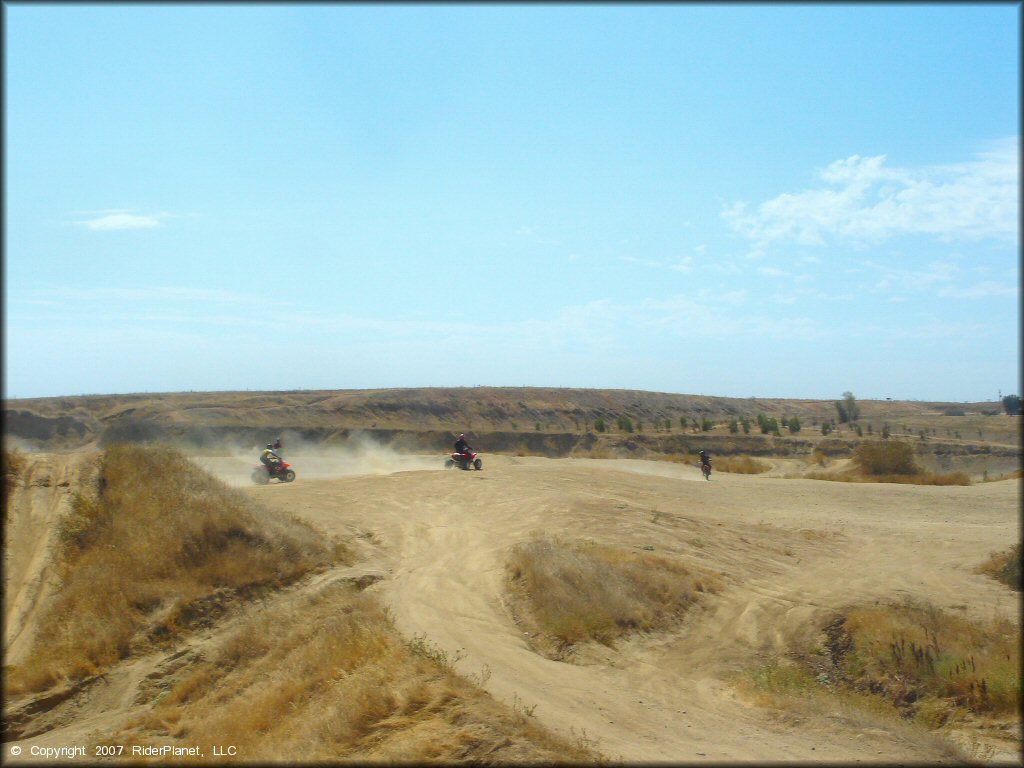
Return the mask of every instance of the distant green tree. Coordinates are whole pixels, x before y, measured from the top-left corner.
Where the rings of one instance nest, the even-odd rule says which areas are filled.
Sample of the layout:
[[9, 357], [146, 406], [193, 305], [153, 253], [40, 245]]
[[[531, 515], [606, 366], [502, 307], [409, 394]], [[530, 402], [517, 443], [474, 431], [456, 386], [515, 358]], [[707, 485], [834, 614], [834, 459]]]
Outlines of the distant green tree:
[[852, 392], [847, 391], [843, 393], [845, 404], [845, 408], [849, 421], [852, 422], [858, 421], [860, 417], [860, 407], [855, 398]]
[[799, 419], [796, 415], [788, 419], [787, 426], [790, 432], [791, 433], [795, 434], [800, 432], [802, 427]]
[[607, 427], [605, 421], [602, 417], [598, 417], [595, 422], [595, 430], [600, 433], [604, 433]]
[[741, 426], [744, 434], [750, 434], [751, 424], [748, 418], [744, 416], [741, 419]]
[[829, 435], [832, 431], [832, 427], [831, 423], [823, 421], [821, 425], [821, 435]]
[[756, 418], [758, 426], [763, 434], [767, 434], [770, 430], [770, 425], [769, 418], [764, 414], [759, 412]]
[[620, 416], [618, 419], [618, 426], [619, 430], [624, 432], [631, 433], [634, 431], [633, 421], [627, 416]]
[[732, 417], [728, 423], [728, 428], [730, 433], [734, 434], [738, 433], [739, 429], [739, 423], [735, 417]]
[[883, 439], [889, 439], [891, 435], [891, 429], [889, 423], [884, 423], [882, 431], [882, 435]]
[[1005, 412], [1009, 415], [1013, 416], [1021, 414], [1021, 398], [1017, 395], [1006, 395], [1002, 400]]
[[838, 415], [839, 423], [842, 424], [849, 422], [849, 415], [846, 409], [846, 403], [836, 400], [834, 404]]

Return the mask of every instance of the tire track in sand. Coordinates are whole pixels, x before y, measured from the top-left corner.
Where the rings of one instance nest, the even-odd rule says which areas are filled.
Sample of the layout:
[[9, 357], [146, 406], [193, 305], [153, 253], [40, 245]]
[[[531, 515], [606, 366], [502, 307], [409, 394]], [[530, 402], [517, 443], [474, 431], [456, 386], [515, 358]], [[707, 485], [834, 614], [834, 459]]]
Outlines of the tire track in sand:
[[[834, 718], [827, 730], [785, 727], [736, 699], [724, 677], [759, 655], [779, 651], [815, 617], [853, 601], [893, 596], [900, 591], [963, 600], [965, 591], [1012, 611], [1013, 598], [1004, 599], [999, 587], [962, 569], [950, 576], [948, 558], [928, 556], [919, 542], [940, 540], [950, 532], [932, 525], [938, 504], [940, 515], [961, 515], [964, 505], [957, 497], [905, 489], [896, 495], [869, 485], [854, 490], [839, 484], [815, 484], [815, 504], [794, 508], [808, 492], [802, 482], [715, 475], [713, 483], [680, 483], [700, 476], [694, 468], [638, 473], [583, 461], [490, 457], [483, 472], [409, 472], [383, 477], [312, 481], [288, 487], [254, 489], [261, 499], [307, 517], [334, 532], [372, 531], [378, 546], [372, 564], [390, 575], [374, 587], [391, 607], [399, 629], [408, 636], [423, 635], [453, 657], [462, 673], [483, 673], [486, 688], [500, 700], [530, 708], [541, 723], [566, 735], [587, 735], [605, 755], [630, 761], [749, 760], [943, 760], [946, 756], [932, 744], [910, 743], [900, 734], [869, 730]], [[618, 649], [585, 654], [590, 663], [570, 664], [548, 660], [534, 653], [502, 604], [506, 550], [536, 530], [572, 538], [591, 536], [626, 546], [656, 539], [659, 548], [725, 572], [726, 588], [703, 610], [694, 611], [678, 632], [620, 643]], [[981, 513], [970, 537], [959, 537], [958, 557], [965, 562], [981, 557], [1015, 530], [1016, 491], [996, 493], [992, 511]], [[893, 519], [892, 501], [901, 502], [902, 519]], [[699, 549], [693, 545], [693, 532], [708, 536]], [[909, 558], [905, 546], [913, 538], [919, 543]], [[807, 537], [808, 527], [825, 533]]]

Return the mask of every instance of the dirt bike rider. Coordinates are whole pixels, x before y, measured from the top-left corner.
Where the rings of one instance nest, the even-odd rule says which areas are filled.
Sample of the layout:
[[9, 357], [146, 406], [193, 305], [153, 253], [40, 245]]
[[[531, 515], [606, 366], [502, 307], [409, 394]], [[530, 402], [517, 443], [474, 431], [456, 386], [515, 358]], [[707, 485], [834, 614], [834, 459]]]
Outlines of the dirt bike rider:
[[455, 452], [467, 458], [467, 459], [471, 456], [472, 450], [467, 441], [464, 434], [460, 434], [454, 445]]
[[268, 472], [273, 473], [275, 469], [282, 461], [281, 457], [275, 453], [273, 444], [267, 444], [265, 448], [262, 452], [259, 459], [262, 464], [267, 468]]
[[711, 465], [710, 455], [703, 449], [699, 451], [698, 455], [701, 461], [702, 470], [705, 465], [710, 469]]

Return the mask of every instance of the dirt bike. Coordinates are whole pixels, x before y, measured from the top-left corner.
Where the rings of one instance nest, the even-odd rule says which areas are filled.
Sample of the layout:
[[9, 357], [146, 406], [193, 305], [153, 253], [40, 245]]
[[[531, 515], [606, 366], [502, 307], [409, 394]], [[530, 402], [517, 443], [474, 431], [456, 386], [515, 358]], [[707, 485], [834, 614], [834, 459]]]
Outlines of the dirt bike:
[[467, 471], [471, 468], [478, 470], [482, 470], [482, 461], [476, 452], [469, 452], [463, 453], [457, 452], [453, 452], [445, 463], [445, 468], [449, 469], [456, 466]]
[[277, 479], [282, 482], [292, 482], [295, 478], [295, 473], [290, 464], [282, 461], [269, 465], [260, 464], [253, 468], [251, 476], [252, 481], [257, 484], [267, 484], [272, 479]]
[[711, 466], [710, 462], [703, 462], [701, 468], [704, 478], [709, 481], [711, 472]]

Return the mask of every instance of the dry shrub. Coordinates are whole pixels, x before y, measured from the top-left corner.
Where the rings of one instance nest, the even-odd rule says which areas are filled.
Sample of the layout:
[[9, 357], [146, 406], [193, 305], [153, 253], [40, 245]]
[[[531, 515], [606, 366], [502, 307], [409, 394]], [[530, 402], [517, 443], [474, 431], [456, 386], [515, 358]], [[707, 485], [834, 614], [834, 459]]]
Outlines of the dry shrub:
[[328, 564], [335, 555], [312, 528], [296, 519], [286, 519], [257, 507], [239, 491], [231, 489], [196, 467], [173, 448], [115, 445], [104, 452], [95, 488], [75, 495], [71, 511], [60, 524], [59, 568], [62, 585], [41, 625], [40, 632], [24, 664], [11, 670], [5, 681], [9, 694], [41, 689], [67, 678], [74, 679], [93, 674], [127, 656], [136, 646], [174, 637], [223, 608], [231, 597], [280, 586]]
[[1007, 550], [1002, 552], [995, 552], [991, 554], [988, 560], [977, 568], [976, 572], [985, 574], [1005, 584], [1015, 590], [1020, 591], [1024, 588], [1022, 581], [1021, 556], [1021, 544], [1017, 543]]
[[[238, 744], [237, 761], [333, 762], [342, 761], [595, 762], [596, 754], [552, 735], [522, 714], [498, 703], [466, 679], [453, 672], [445, 654], [422, 640], [408, 643], [397, 633], [385, 608], [374, 597], [347, 584], [337, 582], [295, 601], [281, 601], [246, 621], [169, 689], [162, 700], [125, 736], [130, 744], [163, 744], [171, 740], [198, 745], [209, 755], [214, 744]], [[148, 733], [144, 738], [137, 735], [139, 725]]]
[[860, 442], [854, 452], [854, 463], [866, 474], [876, 476], [913, 475], [921, 472], [914, 462], [914, 449], [911, 444], [894, 440]]
[[697, 573], [676, 559], [592, 543], [568, 543], [536, 535], [532, 540], [513, 547], [507, 563], [508, 586], [513, 595], [525, 606], [524, 619], [555, 641], [560, 652], [573, 645], [593, 640], [608, 645], [630, 631], [643, 631], [666, 627], [681, 616], [702, 592], [716, 592], [717, 582], [711, 577]]

